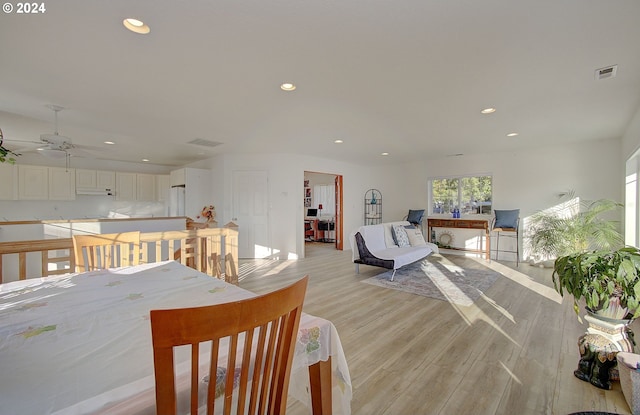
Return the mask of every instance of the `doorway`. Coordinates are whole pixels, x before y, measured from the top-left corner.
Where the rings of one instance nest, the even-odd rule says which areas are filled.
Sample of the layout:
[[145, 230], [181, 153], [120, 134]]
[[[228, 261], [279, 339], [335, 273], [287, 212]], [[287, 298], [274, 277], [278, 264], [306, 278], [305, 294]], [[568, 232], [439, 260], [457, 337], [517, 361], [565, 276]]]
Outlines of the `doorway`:
[[339, 175], [327, 173], [304, 171], [304, 202], [303, 206], [305, 255], [319, 255], [323, 253], [343, 249], [343, 231], [342, 202], [343, 198], [342, 189], [343, 177]]

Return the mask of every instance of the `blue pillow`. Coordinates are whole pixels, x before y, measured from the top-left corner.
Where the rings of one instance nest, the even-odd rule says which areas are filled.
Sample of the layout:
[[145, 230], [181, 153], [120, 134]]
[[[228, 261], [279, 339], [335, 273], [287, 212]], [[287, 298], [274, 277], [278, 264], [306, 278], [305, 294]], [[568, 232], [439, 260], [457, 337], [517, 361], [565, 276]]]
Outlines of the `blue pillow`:
[[417, 224], [421, 223], [423, 215], [425, 210], [423, 209], [421, 210], [409, 210], [407, 221], [413, 224]]
[[495, 221], [494, 228], [509, 228], [516, 229], [519, 216], [519, 209], [515, 209], [513, 210], [494, 210], [495, 216]]

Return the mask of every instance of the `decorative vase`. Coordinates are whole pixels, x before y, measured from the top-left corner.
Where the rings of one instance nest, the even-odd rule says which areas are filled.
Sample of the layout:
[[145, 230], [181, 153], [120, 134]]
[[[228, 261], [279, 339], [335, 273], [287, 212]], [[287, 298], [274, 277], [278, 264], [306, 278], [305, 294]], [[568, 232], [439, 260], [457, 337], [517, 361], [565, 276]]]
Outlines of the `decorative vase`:
[[574, 371], [574, 375], [581, 380], [586, 381], [601, 389], [612, 389], [611, 381], [619, 379], [616, 356], [618, 352], [633, 352], [635, 344], [633, 333], [629, 327], [632, 319], [613, 319], [601, 316], [587, 309], [588, 314], [584, 318], [590, 324], [586, 333], [578, 339], [580, 358], [578, 369]]

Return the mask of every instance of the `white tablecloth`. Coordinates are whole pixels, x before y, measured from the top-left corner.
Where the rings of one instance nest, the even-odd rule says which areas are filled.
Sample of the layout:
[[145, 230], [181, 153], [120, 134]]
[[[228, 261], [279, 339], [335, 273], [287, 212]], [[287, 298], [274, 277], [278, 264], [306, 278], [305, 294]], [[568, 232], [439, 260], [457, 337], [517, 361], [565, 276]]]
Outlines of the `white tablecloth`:
[[[253, 293], [198, 272], [173, 261], [125, 268], [59, 276], [0, 284], [0, 404], [2, 413], [13, 414], [155, 414], [155, 401], [152, 348], [149, 315], [150, 309], [189, 307], [228, 302], [253, 297]], [[332, 356], [333, 414], [350, 414], [351, 384], [347, 365], [336, 329], [329, 321], [303, 313], [292, 369], [290, 395], [310, 406], [308, 366]]]

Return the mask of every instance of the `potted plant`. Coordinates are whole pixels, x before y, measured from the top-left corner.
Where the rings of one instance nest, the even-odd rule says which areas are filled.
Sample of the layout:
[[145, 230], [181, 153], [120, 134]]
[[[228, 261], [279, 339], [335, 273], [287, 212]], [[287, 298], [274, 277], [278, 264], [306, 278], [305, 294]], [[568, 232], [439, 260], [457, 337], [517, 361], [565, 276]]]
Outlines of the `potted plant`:
[[573, 197], [573, 191], [568, 193], [570, 200], [554, 209], [535, 213], [528, 221], [525, 234], [525, 243], [529, 251], [533, 255], [535, 264], [546, 261], [551, 267], [555, 258], [566, 255], [575, 254], [589, 250], [609, 250], [623, 247], [623, 237], [618, 228], [618, 221], [606, 220], [605, 215], [619, 209], [624, 205], [609, 199], [601, 199], [591, 202], [587, 202]]
[[634, 247], [626, 247], [615, 250], [604, 250], [575, 253], [559, 257], [555, 260], [552, 278], [555, 290], [563, 296], [565, 291], [574, 297], [574, 310], [579, 317], [579, 308], [578, 303], [583, 297], [588, 311], [594, 313], [598, 316], [613, 319], [634, 319], [640, 315], [639, 301], [640, 297], [640, 250]]
[[4, 163], [6, 162], [10, 164], [14, 164], [16, 160], [13, 156], [18, 156], [20, 155], [8, 149], [3, 146], [3, 134], [1, 128], [0, 130], [0, 163]]

